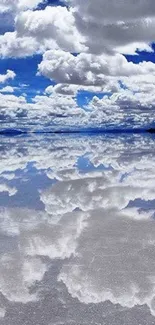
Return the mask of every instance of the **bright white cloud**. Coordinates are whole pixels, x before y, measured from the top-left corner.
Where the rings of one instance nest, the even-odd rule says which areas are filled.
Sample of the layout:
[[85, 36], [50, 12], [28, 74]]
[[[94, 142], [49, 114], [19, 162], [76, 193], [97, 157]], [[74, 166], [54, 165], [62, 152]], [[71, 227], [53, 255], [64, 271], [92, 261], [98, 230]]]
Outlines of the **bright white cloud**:
[[4, 13], [9, 12], [11, 15], [12, 11], [13, 11], [29, 9], [32, 9], [37, 7], [39, 3], [41, 3], [46, 2], [43, 0], [1, 0], [0, 5], [0, 13]]
[[44, 43], [45, 40], [52, 40], [55, 42], [55, 46], [64, 50], [74, 52], [78, 52], [85, 48], [81, 44], [83, 40], [75, 26], [74, 19], [72, 12], [65, 7], [58, 6], [56, 7], [50, 7], [46, 6], [45, 10], [33, 11], [27, 11], [23, 13], [16, 17], [16, 29], [18, 37], [32, 37], [36, 39], [40, 44], [40, 42]]
[[[0, 57], [8, 57], [19, 58], [36, 54], [43, 54], [42, 60], [38, 67], [38, 74], [54, 81], [55, 86], [48, 86], [45, 90], [46, 96], [37, 96], [31, 99], [31, 103], [27, 102], [25, 96], [19, 97], [13, 97], [13, 104], [8, 97], [1, 97], [2, 101], [0, 108], [1, 120], [7, 121], [9, 127], [9, 118], [12, 122], [11, 127], [21, 125], [27, 126], [27, 121], [38, 124], [38, 128], [43, 125], [76, 126], [105, 126], [109, 125], [134, 126], [147, 126], [153, 122], [154, 102], [154, 86], [155, 64], [151, 62], [143, 62], [136, 64], [130, 62], [120, 53], [135, 53], [136, 49], [149, 51], [153, 51], [150, 44], [154, 39], [155, 12], [152, 0], [146, 3], [146, 0], [131, 3], [119, 1], [116, 5], [115, 1], [99, 0], [95, 3], [91, 0], [82, 1], [78, 0], [65, 1], [68, 6], [45, 6], [45, 9], [38, 9], [39, 0], [10, 2], [9, 0], [2, 3], [3, 11], [14, 10], [14, 31], [9, 31], [0, 36]], [[96, 95], [91, 101], [85, 97], [84, 103], [86, 103], [84, 109], [79, 108], [76, 99], [80, 91], [100, 93], [109, 93], [109, 97], [105, 97], [98, 99]], [[4, 82], [10, 78], [14, 78], [13, 74], [9, 76], [10, 71], [6, 76], [0, 75], [0, 82]], [[1, 89], [1, 93], [8, 92], [14, 92], [10, 85]], [[123, 84], [125, 90], [121, 89]]]
[[14, 79], [16, 75], [14, 71], [10, 70], [7, 70], [6, 74], [0, 74], [0, 83], [4, 83], [8, 80], [10, 79]]
[[58, 49], [60, 48], [66, 51], [75, 52], [80, 52], [86, 48], [83, 42], [83, 37], [79, 33], [75, 26], [74, 22], [74, 18], [71, 11], [70, 11], [65, 7], [57, 6], [59, 7], [47, 7], [43, 10], [34, 10], [36, 11], [29, 10], [20, 12], [16, 15], [15, 22], [15, 31], [6, 33], [0, 36], [0, 55], [3, 57], [24, 57], [39, 53], [43, 53], [49, 49]]
[[41, 45], [39, 45], [37, 41], [31, 37], [18, 37], [16, 32], [8, 32], [3, 35], [0, 35], [0, 56], [3, 57], [24, 57], [34, 55], [32, 54], [41, 52], [41, 47], [42, 49], [45, 48]]
[[[117, 83], [117, 79], [118, 79], [124, 76], [126, 77], [148, 74], [148, 73], [155, 74], [155, 64], [151, 62], [144, 62], [137, 64], [128, 61], [123, 55], [119, 54], [112, 56], [108, 56], [104, 55], [100, 56], [96, 56], [84, 53], [75, 56], [69, 53], [62, 51], [48, 51], [43, 55], [43, 59], [38, 68], [40, 73], [49, 78], [61, 83], [68, 83], [82, 85], [91, 85], [102, 86], [110, 81], [107, 77], [117, 77], [113, 82]], [[110, 80], [112, 83], [112, 78]]]
[[[154, 89], [153, 85], [148, 84], [148, 88], [145, 86], [145, 92], [134, 92], [132, 83], [131, 90], [126, 89], [117, 91], [111, 95], [111, 94], [99, 98], [95, 96], [86, 104], [84, 108], [80, 108], [77, 103], [75, 96], [78, 90], [78, 89], [90, 91], [93, 90], [92, 86], [75, 87], [75, 88], [70, 85], [64, 87], [63, 84], [48, 89], [47, 92], [52, 92], [52, 94], [48, 96], [44, 95], [45, 96], [38, 95], [33, 98], [30, 104], [23, 95], [19, 97], [11, 94], [4, 94], [0, 93], [0, 97], [1, 101], [0, 106], [0, 118], [4, 126], [19, 128], [25, 127], [29, 129], [32, 122], [31, 131], [45, 127], [50, 130], [56, 127], [62, 128], [69, 127], [74, 127], [101, 126], [102, 128], [111, 127], [129, 127], [129, 128], [138, 126], [141, 127], [148, 127], [153, 121], [155, 102]], [[110, 91], [110, 87], [97, 87], [98, 91], [103, 90]], [[146, 89], [150, 89], [150, 94], [148, 91], [146, 96]], [[125, 81], [126, 83], [126, 79], [121, 79]]]
[[4, 87], [1, 89], [0, 90], [1, 93], [13, 93], [14, 92], [14, 88], [10, 86], [5, 86], [7, 87]]

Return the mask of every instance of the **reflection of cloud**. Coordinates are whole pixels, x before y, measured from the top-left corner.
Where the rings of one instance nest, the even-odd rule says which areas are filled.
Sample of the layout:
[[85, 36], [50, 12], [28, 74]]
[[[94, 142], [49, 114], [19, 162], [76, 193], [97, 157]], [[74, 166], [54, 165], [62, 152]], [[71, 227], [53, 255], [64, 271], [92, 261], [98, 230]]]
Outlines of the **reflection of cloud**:
[[6, 312], [5, 308], [1, 307], [0, 308], [0, 318], [4, 318], [6, 313]]
[[3, 295], [10, 301], [26, 303], [30, 301], [37, 300], [37, 294], [29, 291], [31, 285], [37, 281], [41, 281], [43, 277], [46, 270], [46, 266], [38, 258], [32, 259], [27, 258], [27, 260], [22, 258], [19, 253], [15, 253], [10, 255], [8, 254], [3, 255], [0, 260], [0, 290]]
[[19, 236], [22, 231], [25, 230], [29, 232], [41, 223], [42, 223], [48, 219], [48, 215], [45, 213], [41, 211], [37, 211], [29, 209], [17, 208], [0, 208], [0, 231], [1, 231], [7, 235], [12, 237]]
[[78, 242], [78, 248], [76, 252], [76, 257], [71, 259], [70, 262], [63, 266], [59, 279], [65, 283], [69, 292], [73, 297], [77, 297], [82, 303], [99, 303], [108, 300], [115, 304], [119, 303], [122, 306], [131, 308], [136, 305], [142, 305], [147, 304], [150, 308], [151, 312], [155, 315], [155, 306], [154, 302], [155, 290], [155, 276], [154, 269], [155, 265], [154, 261], [155, 257], [155, 234], [154, 221], [150, 219], [142, 219], [138, 221], [127, 217], [124, 213], [113, 209], [106, 209], [92, 212], [85, 231], [81, 236]]
[[[77, 208], [83, 211], [87, 211], [96, 209], [101, 208], [110, 208], [114, 207], [120, 210], [126, 207], [129, 203], [137, 198], [141, 198], [144, 200], [154, 199], [155, 193], [153, 182], [148, 182], [145, 187], [144, 184], [143, 177], [141, 177], [140, 185], [138, 182], [134, 182], [134, 172], [132, 178], [130, 176], [130, 181], [125, 180], [124, 182], [121, 182], [118, 177], [118, 173], [114, 171], [106, 171], [102, 177], [86, 178], [77, 179], [69, 181], [62, 181], [55, 184], [55, 185], [41, 193], [41, 200], [45, 205], [45, 209], [49, 214], [53, 215], [57, 215], [68, 212], [73, 211]], [[141, 186], [143, 181], [143, 187]]]
[[[36, 292], [31, 293], [31, 286], [35, 284], [36, 281], [41, 281], [47, 269], [46, 265], [42, 262], [40, 258], [35, 256], [31, 257], [26, 254], [22, 248], [22, 244], [23, 232], [28, 235], [30, 231], [46, 218], [46, 215], [32, 210], [24, 209], [0, 209], [0, 236], [6, 235], [6, 242], [3, 243], [4, 248], [4, 252], [0, 255], [0, 290], [3, 295], [10, 301], [20, 302], [25, 303], [39, 299]], [[37, 221], [39, 217], [42, 218], [41, 221]]]
[[[57, 136], [53, 136], [51, 142], [51, 136], [43, 137], [38, 135], [37, 140], [35, 136], [30, 139], [29, 137], [24, 139], [24, 145], [23, 142], [23, 138], [1, 138], [1, 149], [0, 172], [3, 176], [14, 172], [19, 169], [24, 170], [29, 162], [33, 162], [37, 170], [41, 170], [44, 169], [51, 178], [54, 177], [61, 180], [74, 179], [83, 177], [79, 173], [77, 166], [78, 158], [85, 155], [96, 168], [102, 164], [107, 167], [111, 166], [120, 173], [133, 171], [134, 168], [140, 169], [153, 168], [155, 163], [154, 152], [154, 140], [146, 137], [142, 137], [139, 135], [125, 137], [117, 136], [111, 136], [107, 137], [101, 136], [87, 137], [81, 136], [77, 137], [67, 136], [69, 137]], [[74, 172], [75, 176], [72, 176]]]
[[77, 244], [77, 240], [86, 226], [87, 214], [86, 214], [80, 212], [76, 212], [72, 214], [67, 214], [63, 215], [61, 219], [55, 224], [53, 224], [52, 220], [47, 223], [43, 223], [34, 229], [35, 230], [30, 231], [22, 236], [21, 243], [24, 253], [33, 256], [39, 255], [42, 256], [47, 256], [52, 259], [62, 259], [69, 258], [73, 253], [74, 255], [76, 250]]
[[[31, 291], [31, 286], [35, 284], [36, 281], [40, 281], [43, 279], [44, 275], [47, 270], [47, 267], [38, 256], [45, 256], [51, 259], [63, 259], [68, 258], [73, 254], [75, 254], [77, 246], [77, 240], [86, 226], [86, 222], [88, 215], [78, 211], [72, 214], [64, 215], [54, 224], [50, 216], [43, 212], [39, 213], [33, 210], [12, 208], [13, 209], [1, 209], [0, 218], [0, 223], [1, 235], [3, 233], [7, 235], [7, 239], [6, 254], [1, 255], [0, 260], [0, 291], [8, 300], [17, 302], [28, 303], [26, 302], [37, 300], [38, 296], [37, 292], [33, 293]], [[9, 238], [14, 238], [14, 241], [19, 244], [14, 247], [10, 248], [10, 253], [7, 253], [9, 244]]]
[[[36, 283], [40, 281], [40, 287], [44, 290], [45, 273], [49, 271], [50, 261], [63, 265], [57, 280], [64, 282], [70, 294], [70, 299], [77, 297], [80, 303], [97, 303], [109, 300], [113, 303], [130, 308], [134, 306], [147, 304], [154, 316], [155, 312], [154, 298], [155, 294], [154, 247], [155, 243], [154, 222], [153, 220], [155, 209], [146, 209], [145, 205], [139, 209], [132, 206], [131, 201], [138, 199], [145, 202], [155, 199], [154, 181], [153, 183], [155, 162], [154, 149], [154, 140], [139, 135], [123, 137], [110, 135], [109, 137], [99, 136], [89, 137], [63, 137], [59, 136], [43, 138], [24, 138], [24, 146], [22, 138], [3, 139], [2, 156], [0, 163], [1, 178], [6, 182], [8, 187], [12, 188], [26, 172], [27, 177], [33, 174], [43, 177], [43, 188], [36, 182], [36, 186], [45, 211], [38, 210], [30, 209], [28, 197], [23, 196], [28, 208], [4, 207], [0, 209], [0, 239], [4, 240], [0, 261], [0, 291], [8, 301], [25, 303], [35, 301], [40, 298]], [[22, 181], [18, 187], [19, 195], [25, 185]], [[49, 185], [44, 184], [44, 177], [48, 179]], [[60, 282], [53, 285], [60, 286]]]

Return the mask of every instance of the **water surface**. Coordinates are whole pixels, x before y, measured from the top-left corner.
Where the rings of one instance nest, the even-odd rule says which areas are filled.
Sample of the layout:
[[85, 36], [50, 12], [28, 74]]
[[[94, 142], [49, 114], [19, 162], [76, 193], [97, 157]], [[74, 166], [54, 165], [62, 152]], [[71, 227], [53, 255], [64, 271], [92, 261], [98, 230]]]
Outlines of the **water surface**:
[[138, 325], [150, 325], [155, 323], [155, 139], [149, 135], [135, 134], [119, 135], [113, 134], [88, 136], [79, 134], [63, 135], [29, 135], [13, 137], [0, 136], [0, 295], [0, 324], [5, 325]]

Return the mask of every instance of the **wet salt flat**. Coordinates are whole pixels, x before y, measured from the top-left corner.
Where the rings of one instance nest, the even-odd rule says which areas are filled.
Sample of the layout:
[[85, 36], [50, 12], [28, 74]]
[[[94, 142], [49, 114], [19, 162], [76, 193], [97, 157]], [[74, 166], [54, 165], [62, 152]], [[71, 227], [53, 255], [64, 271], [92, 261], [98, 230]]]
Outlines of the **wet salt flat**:
[[0, 295], [0, 324], [6, 325], [147, 325], [155, 324], [155, 139], [149, 135], [114, 135], [110, 134], [94, 136], [78, 135], [35, 136], [1, 137], [0, 142]]

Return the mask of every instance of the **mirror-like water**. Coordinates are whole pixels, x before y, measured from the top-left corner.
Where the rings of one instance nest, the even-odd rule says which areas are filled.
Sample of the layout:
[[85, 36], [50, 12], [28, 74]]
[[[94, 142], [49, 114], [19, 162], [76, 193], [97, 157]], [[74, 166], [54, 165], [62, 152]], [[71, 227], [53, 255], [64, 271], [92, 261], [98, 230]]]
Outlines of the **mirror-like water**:
[[82, 135], [49, 136], [1, 137], [0, 142], [0, 295], [0, 324], [5, 325], [145, 325], [155, 324], [155, 139], [148, 135], [143, 136], [139, 134], [122, 136], [109, 134], [89, 137]]

